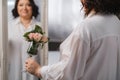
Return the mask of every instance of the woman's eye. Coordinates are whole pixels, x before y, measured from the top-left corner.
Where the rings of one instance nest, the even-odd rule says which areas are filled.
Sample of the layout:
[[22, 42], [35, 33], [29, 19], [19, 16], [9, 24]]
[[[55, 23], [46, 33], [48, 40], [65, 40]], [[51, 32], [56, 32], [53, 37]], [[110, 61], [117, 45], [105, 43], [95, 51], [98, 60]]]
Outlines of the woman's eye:
[[31, 4], [18, 4], [18, 6], [31, 6]]
[[31, 6], [31, 4], [28, 4], [28, 6]]
[[23, 6], [23, 4], [19, 4], [18, 6]]

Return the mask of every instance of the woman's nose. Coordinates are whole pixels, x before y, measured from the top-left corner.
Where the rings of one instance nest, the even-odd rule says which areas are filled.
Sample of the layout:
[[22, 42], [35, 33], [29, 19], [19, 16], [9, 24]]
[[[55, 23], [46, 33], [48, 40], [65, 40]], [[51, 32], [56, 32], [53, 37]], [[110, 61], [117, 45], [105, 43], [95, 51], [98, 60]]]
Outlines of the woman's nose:
[[28, 7], [25, 5], [24, 4], [23, 9], [26, 9]]

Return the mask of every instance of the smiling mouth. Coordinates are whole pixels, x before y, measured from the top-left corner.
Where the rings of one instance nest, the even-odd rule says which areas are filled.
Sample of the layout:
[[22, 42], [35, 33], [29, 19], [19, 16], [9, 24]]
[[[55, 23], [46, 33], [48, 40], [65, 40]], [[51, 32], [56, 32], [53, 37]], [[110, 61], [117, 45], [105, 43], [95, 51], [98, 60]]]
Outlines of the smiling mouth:
[[23, 12], [21, 13], [27, 14], [29, 12]]

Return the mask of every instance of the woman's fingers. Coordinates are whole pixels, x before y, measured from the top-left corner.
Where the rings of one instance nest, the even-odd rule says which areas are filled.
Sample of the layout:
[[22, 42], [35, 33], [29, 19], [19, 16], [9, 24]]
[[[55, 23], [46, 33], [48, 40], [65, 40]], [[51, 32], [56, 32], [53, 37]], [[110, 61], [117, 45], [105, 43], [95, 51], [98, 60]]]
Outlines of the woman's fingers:
[[41, 68], [39, 64], [34, 60], [32, 58], [28, 58], [30, 59], [27, 59], [25, 63], [25, 67], [26, 71], [30, 73], [39, 77], [41, 77], [41, 76], [39, 72], [40, 68]]
[[34, 65], [34, 60], [30, 58], [28, 58], [25, 63], [25, 69], [32, 74], [34, 73], [35, 66]]

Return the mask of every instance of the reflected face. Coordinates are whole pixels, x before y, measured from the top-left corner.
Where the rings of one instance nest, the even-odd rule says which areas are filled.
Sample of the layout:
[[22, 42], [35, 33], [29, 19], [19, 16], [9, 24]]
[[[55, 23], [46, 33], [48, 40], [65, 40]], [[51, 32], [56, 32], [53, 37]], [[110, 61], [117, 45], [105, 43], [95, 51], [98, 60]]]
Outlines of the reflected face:
[[29, 1], [30, 0], [19, 0], [17, 7], [18, 13], [20, 17], [30, 19], [32, 16], [32, 7]]

